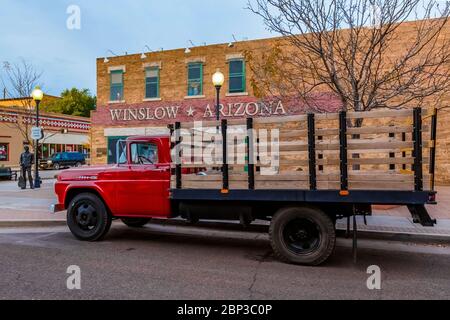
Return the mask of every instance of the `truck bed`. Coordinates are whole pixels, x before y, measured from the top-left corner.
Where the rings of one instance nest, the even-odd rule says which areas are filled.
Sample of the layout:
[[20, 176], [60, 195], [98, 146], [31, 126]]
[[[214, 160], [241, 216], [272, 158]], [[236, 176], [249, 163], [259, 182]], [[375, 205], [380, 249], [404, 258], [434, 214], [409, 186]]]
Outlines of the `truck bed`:
[[[181, 190], [271, 190], [326, 191], [337, 190], [341, 192], [362, 190], [367, 191], [434, 191], [434, 163], [435, 147], [433, 133], [436, 129], [436, 113], [428, 117], [419, 107], [412, 110], [386, 110], [363, 112], [348, 112], [265, 118], [224, 120], [220, 122], [212, 121], [208, 122], [200, 129], [192, 123], [176, 123], [172, 129], [179, 128], [179, 134], [172, 136], [173, 148], [190, 148], [193, 152], [181, 155], [180, 163], [175, 164], [171, 181], [172, 189]], [[262, 171], [270, 165], [260, 155], [261, 150], [270, 150], [272, 141], [262, 144], [259, 135], [256, 139], [248, 129], [252, 129], [256, 132], [268, 131], [268, 137], [279, 144], [279, 154], [276, 158], [279, 162], [274, 174], [267, 175]], [[215, 143], [223, 149], [223, 140], [227, 146], [220, 154], [214, 154], [216, 162], [212, 165], [207, 165], [198, 151], [205, 150]], [[220, 128], [222, 140], [213, 142], [208, 137]], [[192, 138], [201, 130], [202, 140]], [[186, 168], [194, 170], [187, 174], [180, 174]], [[276, 129], [277, 138], [271, 136], [271, 129]], [[236, 161], [237, 157], [243, 160], [242, 153], [245, 153], [245, 161]], [[354, 125], [358, 118], [362, 120], [362, 124]], [[174, 197], [181, 192], [173, 192]], [[198, 169], [205, 172], [197, 174]]]

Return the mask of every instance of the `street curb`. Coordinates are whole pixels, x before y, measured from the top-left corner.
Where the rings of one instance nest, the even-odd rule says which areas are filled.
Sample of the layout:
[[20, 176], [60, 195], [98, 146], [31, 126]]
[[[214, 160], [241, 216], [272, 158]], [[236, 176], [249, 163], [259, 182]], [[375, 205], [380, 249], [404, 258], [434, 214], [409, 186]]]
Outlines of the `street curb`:
[[0, 228], [11, 227], [44, 227], [61, 226], [65, 226], [67, 221], [63, 220], [6, 220], [4, 221], [0, 220]]

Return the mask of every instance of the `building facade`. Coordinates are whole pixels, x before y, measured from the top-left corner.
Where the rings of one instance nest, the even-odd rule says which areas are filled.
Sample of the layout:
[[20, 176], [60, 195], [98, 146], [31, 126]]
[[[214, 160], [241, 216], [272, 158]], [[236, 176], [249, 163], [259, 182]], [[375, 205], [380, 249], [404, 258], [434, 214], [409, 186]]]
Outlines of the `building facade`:
[[[44, 131], [44, 138], [40, 140], [39, 151], [40, 157], [44, 158], [49, 157], [56, 152], [69, 151], [76, 151], [83, 152], [88, 158], [90, 155], [90, 119], [86, 118], [45, 112], [40, 114], [40, 119], [39, 123]], [[0, 166], [18, 167], [19, 163], [19, 158], [25, 145], [29, 144], [26, 137], [26, 132], [31, 131], [31, 127], [35, 125], [36, 119], [33, 112], [25, 111], [20, 103], [18, 106], [2, 107], [0, 99]]]
[[[101, 58], [97, 59], [97, 109], [92, 114], [93, 164], [115, 163], [115, 147], [118, 140], [135, 135], [163, 134], [168, 133], [167, 124], [182, 121], [213, 120], [216, 116], [216, 90], [212, 82], [212, 76], [218, 69], [225, 75], [225, 81], [220, 93], [220, 117], [224, 118], [284, 116], [302, 113], [303, 107], [296, 105], [290, 105], [286, 101], [274, 100], [261, 101], [254, 95], [251, 83], [251, 70], [248, 68], [244, 53], [249, 50], [260, 50], [271, 44], [276, 39], [264, 39], [251, 41], [195, 47], [188, 50], [180, 49], [115, 57], [105, 59]], [[339, 102], [330, 95], [324, 94], [319, 100], [332, 109], [338, 108]]]
[[[273, 38], [224, 44], [202, 46], [188, 49], [180, 49], [97, 59], [97, 109], [92, 114], [92, 162], [98, 164], [115, 163], [117, 141], [134, 135], [168, 134], [167, 124], [182, 121], [215, 120], [215, 110], [216, 92], [211, 80], [214, 73], [219, 69], [225, 76], [225, 82], [220, 93], [220, 118], [251, 117], [277, 117], [304, 113], [305, 107], [295, 103], [267, 98], [262, 100], [255, 96], [252, 86], [252, 73], [246, 60], [246, 52], [255, 52], [267, 49], [283, 38]], [[450, 119], [449, 111], [440, 113], [440, 120], [438, 129], [437, 180], [441, 183], [450, 183], [450, 129], [443, 124]], [[321, 105], [324, 110], [336, 111], [341, 105], [339, 100], [331, 94], [325, 92], [317, 98], [316, 105]]]

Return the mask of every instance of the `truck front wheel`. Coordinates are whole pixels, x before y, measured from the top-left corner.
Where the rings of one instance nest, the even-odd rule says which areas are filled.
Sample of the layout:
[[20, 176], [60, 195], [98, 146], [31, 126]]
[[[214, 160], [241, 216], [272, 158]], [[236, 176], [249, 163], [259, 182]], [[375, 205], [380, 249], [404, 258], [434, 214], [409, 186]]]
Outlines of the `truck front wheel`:
[[100, 198], [94, 194], [90, 193], [82, 193], [73, 198], [68, 207], [67, 214], [67, 223], [70, 230], [77, 239], [85, 241], [98, 241], [102, 239], [110, 229], [112, 219], [106, 208], [106, 206]]
[[335, 234], [335, 228], [332, 219], [320, 210], [307, 207], [283, 208], [276, 213], [271, 223], [269, 231], [271, 244], [276, 256], [283, 261], [296, 264], [311, 265], [318, 265], [327, 260], [334, 250], [336, 237]]

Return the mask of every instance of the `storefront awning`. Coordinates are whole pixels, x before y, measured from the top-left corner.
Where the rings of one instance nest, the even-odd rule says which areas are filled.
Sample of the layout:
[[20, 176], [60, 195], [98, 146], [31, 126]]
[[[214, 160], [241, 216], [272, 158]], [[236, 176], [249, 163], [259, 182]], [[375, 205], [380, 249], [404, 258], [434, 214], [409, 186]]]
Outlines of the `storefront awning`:
[[88, 135], [76, 134], [67, 134], [55, 133], [57, 134], [49, 133], [45, 133], [43, 139], [39, 141], [41, 142], [39, 143], [50, 144], [58, 144], [73, 145], [71, 144], [77, 145], [81, 145], [88, 144], [89, 142], [89, 137]]

